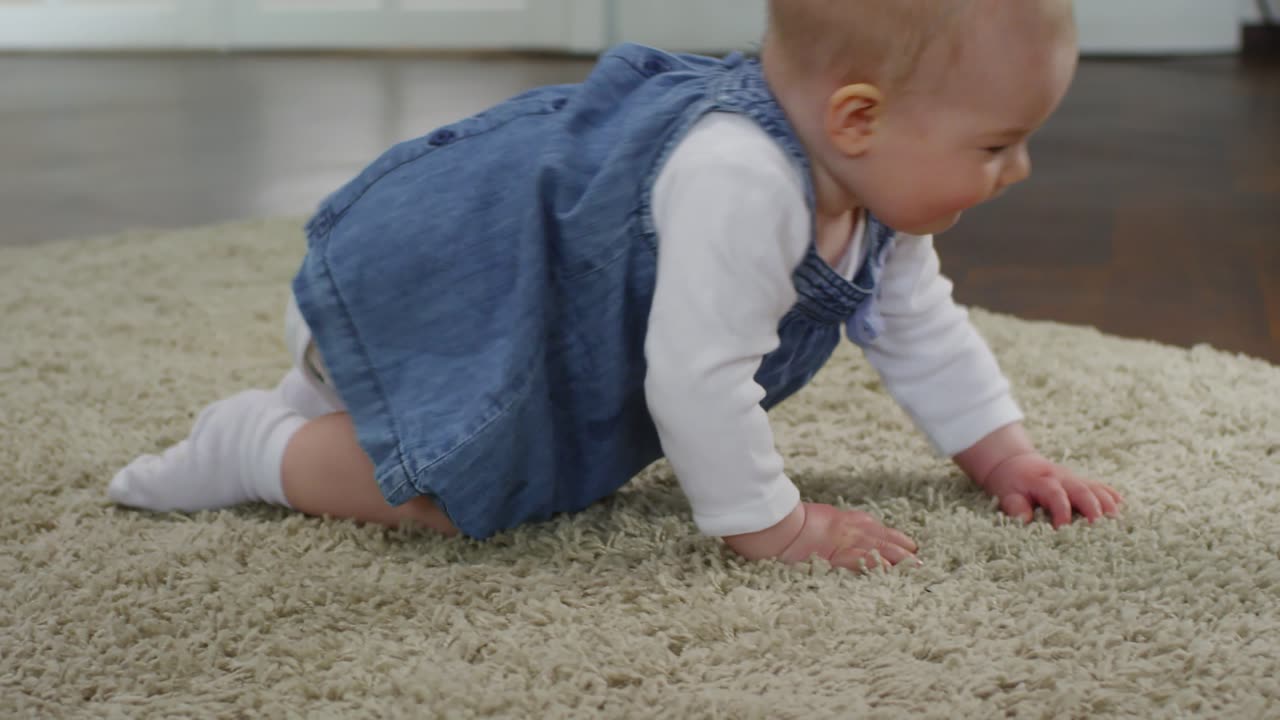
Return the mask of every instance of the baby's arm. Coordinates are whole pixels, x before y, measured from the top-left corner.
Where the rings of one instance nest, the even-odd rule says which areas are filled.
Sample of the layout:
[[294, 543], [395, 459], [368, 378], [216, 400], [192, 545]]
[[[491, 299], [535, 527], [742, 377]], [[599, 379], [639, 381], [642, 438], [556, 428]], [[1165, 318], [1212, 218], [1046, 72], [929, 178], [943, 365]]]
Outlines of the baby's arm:
[[1107, 485], [1082, 478], [1040, 456], [1021, 424], [1022, 415], [1011, 395], [1008, 384], [987, 344], [952, 299], [952, 284], [939, 273], [939, 262], [930, 237], [899, 236], [886, 265], [881, 294], [884, 333], [865, 351], [890, 391], [942, 454], [950, 456], [980, 487], [999, 499], [1004, 512], [1029, 522], [1033, 503], [1048, 507], [1056, 527], [1070, 522], [1073, 506], [1091, 521], [1103, 514], [1113, 515], [1124, 499]]
[[1024, 418], [1010, 391], [1010, 385], [985, 341], [968, 320], [968, 313], [952, 301], [952, 283], [940, 273], [939, 261], [930, 236], [899, 235], [889, 252], [878, 295], [884, 330], [864, 351], [880, 375], [887, 390], [926, 435], [941, 455], [950, 457], [970, 447], [994, 430]]
[[778, 195], [795, 191], [789, 168], [757, 163], [732, 151], [731, 135], [704, 136], [701, 128], [693, 129], [690, 140], [678, 147], [655, 183], [653, 205], [659, 245], [657, 273], [645, 344], [647, 365], [646, 398], [665, 453], [692, 508], [695, 522], [704, 534], [722, 536], [756, 531], [776, 525], [799, 505], [799, 492], [784, 472], [782, 456], [775, 449], [772, 429], [761, 403], [766, 391], [753, 380], [764, 356], [778, 346], [777, 323], [796, 300], [789, 276], [806, 251], [807, 220], [801, 199], [799, 212], [790, 202], [779, 204]]
[[666, 455], [691, 505], [695, 522], [704, 534], [724, 537], [729, 547], [751, 559], [777, 557], [797, 562], [815, 554], [855, 568], [882, 542], [881, 556], [892, 563], [908, 555], [915, 545], [899, 534], [889, 541], [889, 531], [865, 513], [843, 512], [829, 506], [801, 503], [798, 491], [786, 474], [762, 403], [766, 391], [753, 380], [764, 356], [778, 347], [778, 323], [797, 300], [791, 276], [809, 247], [811, 221], [805, 204], [803, 180], [782, 151], [746, 119], [710, 118], [676, 149], [654, 186], [653, 212], [659, 238], [657, 278], [646, 343], [646, 397]]

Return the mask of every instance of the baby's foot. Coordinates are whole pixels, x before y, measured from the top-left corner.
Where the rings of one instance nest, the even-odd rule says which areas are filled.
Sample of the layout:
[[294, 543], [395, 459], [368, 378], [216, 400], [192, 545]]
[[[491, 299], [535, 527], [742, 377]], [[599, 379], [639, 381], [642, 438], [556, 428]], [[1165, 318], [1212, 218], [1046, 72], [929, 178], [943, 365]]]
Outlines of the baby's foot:
[[192, 511], [221, 508], [253, 501], [262, 501], [287, 506], [281, 482], [281, 463], [288, 440], [306, 421], [282, 401], [279, 394], [260, 390], [249, 390], [212, 404], [200, 413], [188, 438], [164, 451], [161, 455], [142, 455], [118, 472], [108, 486], [108, 497], [123, 505], [158, 511]]

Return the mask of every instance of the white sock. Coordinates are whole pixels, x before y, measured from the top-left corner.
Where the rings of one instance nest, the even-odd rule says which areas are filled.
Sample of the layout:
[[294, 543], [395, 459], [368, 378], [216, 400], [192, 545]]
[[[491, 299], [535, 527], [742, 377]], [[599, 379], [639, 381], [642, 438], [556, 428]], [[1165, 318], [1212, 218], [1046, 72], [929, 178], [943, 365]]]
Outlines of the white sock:
[[143, 455], [134, 460], [110, 481], [108, 496], [119, 504], [159, 511], [176, 510], [190, 512], [258, 501], [289, 507], [283, 490], [282, 463], [285, 448], [295, 432], [305, 424], [306, 419], [284, 403], [279, 391], [249, 390], [212, 404], [200, 413], [188, 438], [166, 450], [161, 456]]

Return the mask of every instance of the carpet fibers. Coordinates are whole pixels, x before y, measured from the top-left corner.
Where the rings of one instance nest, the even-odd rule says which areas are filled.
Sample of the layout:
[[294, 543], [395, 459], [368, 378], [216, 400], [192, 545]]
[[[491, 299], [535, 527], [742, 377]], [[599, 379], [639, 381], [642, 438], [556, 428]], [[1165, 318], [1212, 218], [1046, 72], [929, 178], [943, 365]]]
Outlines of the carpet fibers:
[[508, 533], [484, 543], [305, 517], [262, 505], [188, 516], [117, 509], [105, 497], [106, 482], [127, 460], [180, 440], [203, 404], [248, 386], [273, 387], [287, 366], [279, 318], [302, 246], [298, 220], [288, 219], [173, 232], [150, 232], [0, 251], [0, 717], [761, 717], [1280, 717], [1280, 367], [1203, 347], [1187, 350], [1105, 336], [1093, 330], [973, 312], [1011, 377], [1045, 454], [1112, 483], [1130, 500], [1122, 519], [1053, 530], [1041, 519], [1026, 528], [1007, 520], [948, 463], [935, 458], [853, 348], [846, 346], [808, 389], [773, 413], [779, 442], [806, 499], [866, 508], [921, 544], [924, 568], [861, 576], [823, 566], [743, 562], [695, 531], [669, 471], [660, 464], [590, 511]]

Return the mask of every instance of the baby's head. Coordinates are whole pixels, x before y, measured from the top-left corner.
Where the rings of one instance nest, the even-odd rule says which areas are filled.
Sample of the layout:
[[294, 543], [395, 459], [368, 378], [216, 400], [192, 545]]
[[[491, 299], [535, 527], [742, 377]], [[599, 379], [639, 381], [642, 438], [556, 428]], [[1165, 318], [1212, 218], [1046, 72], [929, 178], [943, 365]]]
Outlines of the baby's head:
[[986, 201], [1030, 174], [1027, 138], [1056, 108], [1071, 81], [1076, 63], [1076, 35], [1071, 0], [770, 0], [770, 26], [764, 49], [765, 73], [812, 158], [820, 212], [831, 214], [853, 207], [865, 207], [895, 229], [916, 234], [939, 233], [954, 224], [962, 211]]

